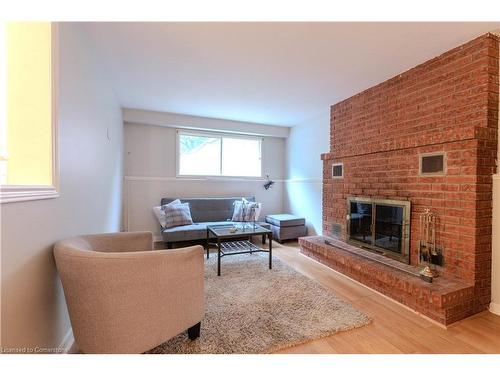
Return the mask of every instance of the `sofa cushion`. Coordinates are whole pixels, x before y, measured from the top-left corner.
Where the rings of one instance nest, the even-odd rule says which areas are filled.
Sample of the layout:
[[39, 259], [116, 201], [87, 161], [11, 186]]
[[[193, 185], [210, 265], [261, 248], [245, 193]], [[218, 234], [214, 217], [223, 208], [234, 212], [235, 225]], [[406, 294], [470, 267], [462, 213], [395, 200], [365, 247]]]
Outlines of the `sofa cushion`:
[[164, 229], [162, 233], [163, 240], [166, 242], [173, 242], [184, 241], [206, 239], [206, 225], [202, 223], [193, 223], [193, 224]]
[[[216, 222], [209, 222], [195, 223], [188, 225], [164, 229], [162, 232], [163, 242], [179, 242], [183, 241], [204, 240], [206, 239], [206, 233], [207, 225], [223, 225], [242, 224], [230, 221], [218, 221]], [[270, 229], [270, 225], [266, 223], [256, 223], [261, 225], [267, 229]]]
[[282, 227], [301, 226], [305, 225], [305, 219], [289, 214], [277, 214], [275, 215], [267, 215], [266, 218], [266, 222], [267, 222], [275, 226]]
[[230, 221], [220, 221], [216, 222], [208, 222], [194, 223], [190, 225], [186, 225], [182, 226], [164, 229], [162, 233], [163, 238], [165, 242], [174, 242], [194, 240], [199, 240], [206, 239], [207, 232], [206, 234], [207, 225], [230, 225], [234, 223]]
[[[232, 198], [180, 198], [181, 202], [190, 204], [191, 215], [194, 223], [208, 222], [213, 221], [224, 221], [232, 218], [234, 208], [232, 204], [236, 201], [241, 201], [242, 197], [234, 197]], [[177, 198], [161, 198], [161, 204], [162, 206], [171, 202]], [[254, 202], [256, 198], [252, 197], [244, 197], [249, 201]]]

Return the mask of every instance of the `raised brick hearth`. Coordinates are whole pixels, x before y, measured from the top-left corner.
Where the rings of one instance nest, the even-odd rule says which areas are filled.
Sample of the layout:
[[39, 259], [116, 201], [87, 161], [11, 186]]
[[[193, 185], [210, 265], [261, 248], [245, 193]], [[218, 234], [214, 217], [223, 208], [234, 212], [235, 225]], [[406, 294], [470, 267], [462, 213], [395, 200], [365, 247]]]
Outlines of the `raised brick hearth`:
[[[349, 245], [331, 238], [327, 239], [338, 246], [325, 245], [325, 236], [315, 236], [298, 239], [302, 253], [362, 283], [427, 316], [444, 325], [449, 324], [473, 314], [473, 305], [474, 285], [455, 278], [441, 277], [431, 284], [423, 281], [419, 278], [375, 261], [354, 254], [350, 251], [345, 250]], [[368, 252], [366, 250], [358, 249], [362, 253]]]
[[[437, 242], [443, 249], [444, 265], [440, 270], [442, 276], [430, 285], [417, 278], [345, 251], [341, 245], [334, 247], [325, 244], [322, 237], [301, 238], [302, 252], [355, 279], [444, 324], [450, 323], [486, 309], [490, 301], [491, 287], [491, 246], [492, 176], [496, 169], [499, 86], [499, 38], [491, 34], [486, 34], [393, 78], [332, 106], [331, 111], [330, 152], [321, 156], [324, 163], [323, 186], [323, 236], [333, 236], [333, 225], [341, 226], [339, 240], [347, 241], [346, 198], [354, 196], [380, 199], [407, 200], [411, 202], [410, 265], [418, 266], [419, 215], [426, 207], [438, 215]], [[438, 176], [423, 176], [419, 174], [419, 154], [445, 152], [446, 174]], [[343, 163], [343, 178], [332, 178], [333, 163]]]

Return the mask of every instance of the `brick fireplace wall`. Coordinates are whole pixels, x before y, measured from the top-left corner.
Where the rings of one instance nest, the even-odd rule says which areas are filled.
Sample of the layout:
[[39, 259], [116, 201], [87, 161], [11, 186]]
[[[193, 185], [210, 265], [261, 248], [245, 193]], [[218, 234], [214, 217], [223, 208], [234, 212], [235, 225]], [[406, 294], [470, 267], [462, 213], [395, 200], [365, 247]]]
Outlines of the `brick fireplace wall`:
[[[418, 258], [417, 242], [419, 237], [418, 228], [419, 214], [428, 207], [439, 216], [437, 241], [444, 249], [444, 266], [441, 271], [445, 276], [459, 279], [474, 285], [473, 313], [486, 309], [490, 300], [491, 282], [492, 176], [496, 170], [499, 94], [499, 38], [492, 34], [486, 34], [337, 104], [331, 107], [330, 153], [321, 155], [324, 163], [323, 188], [323, 235], [332, 234], [332, 222], [342, 225], [342, 238], [346, 240], [346, 197], [355, 196], [411, 201], [411, 220], [410, 263], [416, 266]], [[419, 153], [446, 152], [446, 174], [442, 176], [419, 176]], [[344, 176], [340, 179], [332, 179], [331, 164], [340, 162], [344, 164]]]

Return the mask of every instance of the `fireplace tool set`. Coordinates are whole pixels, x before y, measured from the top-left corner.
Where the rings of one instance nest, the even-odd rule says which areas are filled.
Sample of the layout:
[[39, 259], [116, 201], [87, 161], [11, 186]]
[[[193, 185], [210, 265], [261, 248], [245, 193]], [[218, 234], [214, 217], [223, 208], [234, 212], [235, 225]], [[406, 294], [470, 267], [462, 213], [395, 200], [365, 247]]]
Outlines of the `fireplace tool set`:
[[436, 215], [430, 211], [427, 207], [420, 216], [420, 223], [419, 258], [421, 262], [425, 264], [424, 268], [420, 271], [420, 275], [423, 280], [430, 282], [439, 275], [434, 264], [432, 264], [432, 256], [438, 256], [436, 245]]

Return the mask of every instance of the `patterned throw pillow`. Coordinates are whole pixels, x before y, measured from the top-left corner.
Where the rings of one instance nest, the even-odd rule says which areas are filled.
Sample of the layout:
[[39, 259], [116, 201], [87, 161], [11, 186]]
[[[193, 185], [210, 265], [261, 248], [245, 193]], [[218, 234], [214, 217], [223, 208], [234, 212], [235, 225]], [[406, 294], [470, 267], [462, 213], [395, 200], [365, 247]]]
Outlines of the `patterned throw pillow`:
[[249, 213], [249, 215], [253, 215], [254, 216], [249, 216], [249, 220], [246, 221], [258, 221], [262, 207], [262, 204], [260, 203], [253, 203], [253, 205]]
[[178, 199], [175, 199], [175, 200], [171, 202], [166, 205], [153, 207], [153, 211], [162, 228], [165, 228], [166, 224], [165, 214], [164, 209], [165, 206], [174, 205], [180, 204], [182, 202]]
[[260, 214], [261, 208], [261, 203], [250, 202], [244, 199], [241, 201], [234, 201], [234, 210], [233, 212], [232, 221], [236, 221], [239, 222], [243, 221], [248, 222], [257, 221]]
[[235, 201], [233, 204], [234, 208], [233, 212], [232, 221], [243, 221], [244, 217], [244, 208], [243, 206], [244, 202], [242, 201]]
[[162, 207], [165, 213], [165, 219], [166, 223], [165, 228], [170, 228], [178, 226], [185, 225], [194, 224], [190, 212], [189, 203], [182, 203], [175, 205], [166, 205]]

